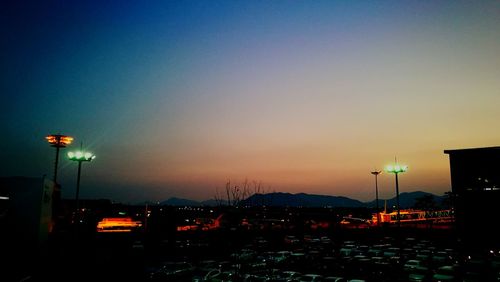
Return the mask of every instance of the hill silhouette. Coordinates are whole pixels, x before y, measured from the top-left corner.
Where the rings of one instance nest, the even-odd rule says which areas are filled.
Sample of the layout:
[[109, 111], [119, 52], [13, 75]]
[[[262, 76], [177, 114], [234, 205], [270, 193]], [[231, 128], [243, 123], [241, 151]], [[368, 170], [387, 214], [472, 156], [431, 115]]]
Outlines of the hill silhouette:
[[240, 203], [247, 206], [265, 205], [268, 206], [280, 206], [303, 207], [323, 207], [327, 206], [332, 207], [363, 207], [364, 203], [360, 201], [340, 196], [333, 196], [309, 194], [302, 193], [296, 194], [277, 192], [276, 193], [260, 194], [255, 194]]
[[[269, 206], [308, 207], [376, 207], [375, 201], [364, 202], [346, 197], [340, 196], [321, 195], [301, 193], [294, 194], [281, 192], [274, 193], [260, 194], [255, 194], [246, 199], [241, 201], [239, 205], [250, 206], [260, 206], [264, 205]], [[413, 192], [404, 192], [399, 195], [401, 208], [409, 208], [414, 206], [417, 199], [427, 196], [432, 196], [432, 198], [439, 206], [445, 196], [438, 196], [431, 193], [419, 191]], [[220, 203], [215, 200], [197, 201], [173, 197], [161, 202], [160, 205], [181, 206], [216, 206]], [[388, 199], [379, 199], [379, 208], [383, 208], [385, 204], [389, 207], [396, 206], [396, 197]], [[219, 204], [225, 204], [224, 200]]]

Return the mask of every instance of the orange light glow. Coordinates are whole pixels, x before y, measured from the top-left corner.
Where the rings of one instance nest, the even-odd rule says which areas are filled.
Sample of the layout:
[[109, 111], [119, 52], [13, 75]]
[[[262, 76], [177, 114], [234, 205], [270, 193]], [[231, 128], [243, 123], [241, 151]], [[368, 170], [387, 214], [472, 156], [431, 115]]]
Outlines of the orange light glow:
[[216, 219], [198, 218], [194, 220], [196, 224], [192, 225], [183, 225], [177, 226], [177, 231], [181, 231], [200, 230], [205, 231], [212, 230], [220, 228], [220, 223], [222, 216], [223, 215], [219, 215]]
[[122, 218], [103, 218], [97, 225], [97, 232], [130, 232], [142, 226], [142, 222], [141, 221], [137, 221], [131, 220], [133, 219], [129, 217], [126, 217]]
[[71, 144], [74, 139], [73, 137], [62, 135], [48, 135], [46, 138], [47, 141], [54, 147], [65, 147], [70, 144]]

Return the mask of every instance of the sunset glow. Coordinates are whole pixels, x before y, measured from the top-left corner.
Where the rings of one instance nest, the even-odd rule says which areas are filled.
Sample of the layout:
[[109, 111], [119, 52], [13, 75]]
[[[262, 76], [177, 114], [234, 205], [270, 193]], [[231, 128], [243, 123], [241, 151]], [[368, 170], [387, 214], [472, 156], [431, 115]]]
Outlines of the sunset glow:
[[[34, 176], [50, 174], [53, 168], [53, 152], [42, 138], [51, 132], [64, 132], [85, 143], [86, 148], [99, 156], [99, 161], [85, 169], [85, 186], [81, 198], [103, 198], [130, 203], [162, 201], [174, 197], [209, 200], [229, 181], [237, 185], [245, 181], [261, 183], [262, 191], [272, 191], [345, 196], [364, 201], [375, 200], [371, 171], [391, 162], [395, 156], [411, 165], [400, 187], [400, 193], [419, 190], [441, 195], [451, 189], [448, 155], [442, 152], [447, 149], [500, 146], [498, 123], [500, 119], [500, 7], [498, 2], [436, 1], [216, 1], [168, 1], [105, 3], [93, 1], [17, 4], [4, 8], [2, 86], [2, 131], [8, 135], [2, 141], [2, 174]], [[73, 198], [75, 171], [67, 158], [59, 163], [59, 178], [63, 197]], [[394, 197], [394, 174], [381, 174], [378, 178], [380, 199]]]

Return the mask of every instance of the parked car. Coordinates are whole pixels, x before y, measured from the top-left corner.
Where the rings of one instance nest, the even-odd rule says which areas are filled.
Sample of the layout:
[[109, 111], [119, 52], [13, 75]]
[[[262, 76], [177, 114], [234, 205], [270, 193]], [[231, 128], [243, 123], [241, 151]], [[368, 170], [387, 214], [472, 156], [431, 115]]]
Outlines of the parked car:
[[191, 263], [185, 262], [165, 262], [161, 267], [151, 273], [150, 274], [150, 279], [154, 281], [177, 281], [184, 280], [192, 275], [195, 269]]
[[298, 281], [303, 282], [322, 282], [323, 280], [323, 276], [318, 274], [306, 274], [299, 277]]
[[437, 282], [456, 281], [457, 279], [457, 275], [456, 266], [447, 265], [446, 266], [442, 266], [437, 269], [435, 273], [432, 277], [431, 281]]

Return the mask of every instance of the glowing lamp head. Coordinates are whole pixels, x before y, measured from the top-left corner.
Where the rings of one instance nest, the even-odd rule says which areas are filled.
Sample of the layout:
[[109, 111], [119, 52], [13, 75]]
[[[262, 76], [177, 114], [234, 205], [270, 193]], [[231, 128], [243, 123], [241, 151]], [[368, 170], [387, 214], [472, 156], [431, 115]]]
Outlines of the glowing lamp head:
[[73, 142], [73, 137], [62, 135], [56, 134], [52, 134], [45, 137], [48, 143], [52, 145], [51, 146], [60, 148], [65, 147]]
[[406, 172], [408, 170], [408, 166], [406, 165], [402, 165], [396, 164], [394, 165], [387, 165], [385, 169], [386, 172], [393, 173], [397, 173]]
[[96, 156], [89, 152], [75, 151], [77, 152], [68, 152], [68, 154], [67, 154], [69, 159], [75, 161], [90, 161], [94, 159], [95, 159]]

